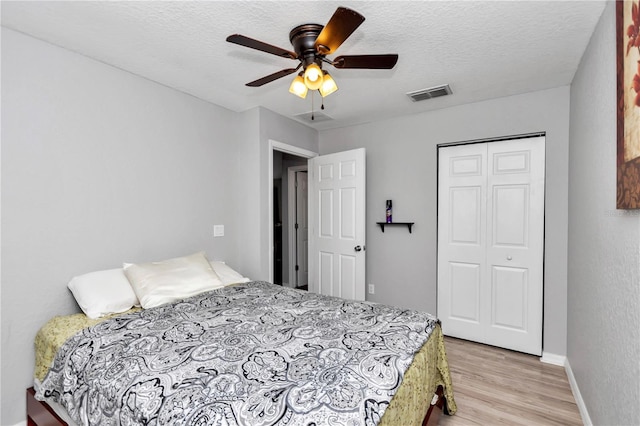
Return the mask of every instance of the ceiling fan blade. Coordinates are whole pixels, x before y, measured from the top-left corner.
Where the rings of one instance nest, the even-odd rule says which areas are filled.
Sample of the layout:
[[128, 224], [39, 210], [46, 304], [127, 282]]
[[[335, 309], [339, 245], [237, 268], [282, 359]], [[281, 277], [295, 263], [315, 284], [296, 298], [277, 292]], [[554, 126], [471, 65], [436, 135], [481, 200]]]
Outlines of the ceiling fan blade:
[[384, 54], [380, 55], [351, 55], [339, 56], [333, 61], [333, 65], [337, 68], [350, 68], [373, 69], [391, 69], [396, 65], [398, 58], [398, 54]]
[[297, 54], [291, 51], [274, 46], [239, 34], [234, 34], [227, 37], [226, 41], [268, 53], [278, 56], [293, 59], [297, 59]]
[[293, 73], [300, 67], [296, 68], [285, 69], [261, 78], [246, 84], [246, 86], [253, 87], [258, 87]]
[[315, 43], [316, 50], [323, 55], [334, 53], [341, 44], [361, 25], [365, 18], [357, 12], [344, 7], [338, 7], [333, 15], [318, 36]]

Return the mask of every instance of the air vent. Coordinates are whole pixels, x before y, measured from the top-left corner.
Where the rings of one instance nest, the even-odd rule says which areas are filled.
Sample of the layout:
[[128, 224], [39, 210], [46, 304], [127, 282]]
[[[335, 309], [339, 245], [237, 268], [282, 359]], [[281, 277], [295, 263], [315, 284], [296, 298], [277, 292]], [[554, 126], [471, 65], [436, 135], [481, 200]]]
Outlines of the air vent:
[[412, 92], [408, 92], [406, 95], [410, 97], [412, 101], [416, 102], [452, 94], [451, 89], [448, 84], [444, 84], [446, 85], [437, 86]]
[[[311, 123], [317, 123], [329, 121], [333, 120], [333, 118], [327, 115], [320, 111], [316, 111], [312, 112], [308, 112], [295, 115], [295, 117], [304, 121]], [[311, 119], [313, 115], [313, 120]]]

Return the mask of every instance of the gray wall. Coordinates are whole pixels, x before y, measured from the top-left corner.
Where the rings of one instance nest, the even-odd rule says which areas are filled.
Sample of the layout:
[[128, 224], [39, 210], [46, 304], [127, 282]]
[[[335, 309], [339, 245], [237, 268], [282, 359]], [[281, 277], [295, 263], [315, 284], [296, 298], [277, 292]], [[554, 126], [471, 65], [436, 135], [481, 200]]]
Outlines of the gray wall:
[[[66, 285], [72, 276], [91, 271], [117, 267], [124, 261], [146, 261], [182, 255], [204, 249], [212, 257], [226, 259], [233, 265], [238, 258], [233, 236], [239, 225], [228, 206], [234, 203], [234, 189], [225, 183], [234, 174], [232, 142], [236, 137], [237, 114], [15, 32], [2, 29], [2, 310], [2, 425], [24, 420], [24, 389], [30, 385], [33, 371], [33, 338], [39, 327], [52, 315], [76, 312], [77, 307]], [[214, 223], [225, 224], [227, 236], [213, 240], [212, 229]]]
[[[367, 295], [367, 299], [436, 313], [437, 191], [437, 144], [535, 132], [546, 131], [546, 195], [544, 301], [544, 352], [561, 355], [566, 354], [566, 290], [568, 166], [569, 87], [561, 87], [554, 89], [498, 99], [351, 127], [320, 132], [321, 155], [352, 148], [364, 147], [367, 151], [367, 225], [366, 229], [367, 263], [367, 282], [375, 284], [375, 295]], [[401, 228], [386, 229], [383, 234], [375, 222], [384, 220], [385, 199], [393, 199], [393, 221], [416, 221], [413, 233]]]
[[[266, 278], [268, 251], [263, 235], [267, 218], [266, 147], [269, 137], [317, 151], [317, 132], [259, 107], [239, 114], [10, 30], [2, 29], [2, 239], [1, 362], [2, 414], [0, 424], [14, 424], [25, 420], [25, 389], [32, 384], [34, 360], [33, 339], [39, 327], [50, 317], [79, 311], [65, 284], [75, 275], [120, 266], [124, 260], [132, 262], [156, 260], [205, 250], [210, 258], [222, 259], [251, 278]], [[212, 225], [225, 224], [225, 238], [212, 238]]]
[[[259, 142], [261, 170], [258, 180], [260, 184], [260, 200], [262, 212], [268, 212], [268, 196], [271, 190], [272, 183], [268, 179], [268, 163], [269, 140], [275, 141], [295, 146], [314, 152], [318, 152], [318, 132], [296, 121], [279, 115], [265, 108], [260, 108], [260, 131]], [[272, 225], [265, 214], [261, 214], [258, 219], [260, 224], [260, 240], [261, 256], [259, 277], [265, 280], [269, 280], [269, 230]], [[283, 169], [283, 174], [287, 172]]]
[[261, 279], [259, 266], [261, 261], [260, 238], [260, 229], [261, 223], [258, 219], [261, 214], [267, 215], [267, 208], [261, 211], [259, 182], [261, 162], [259, 147], [259, 132], [260, 110], [256, 108], [240, 114], [240, 120], [241, 126], [238, 130], [240, 134], [238, 139], [235, 143], [237, 151], [236, 162], [236, 167], [240, 175], [236, 181], [227, 180], [222, 184], [234, 186], [236, 192], [233, 203], [224, 207], [233, 210], [239, 226], [237, 239], [235, 239], [237, 252], [241, 254], [238, 260], [239, 270], [246, 276], [255, 279]]
[[616, 82], [615, 3], [609, 2], [587, 49], [571, 87], [571, 124], [569, 180], [568, 335], [568, 359], [593, 424], [640, 425], [640, 218], [639, 211], [616, 210]]

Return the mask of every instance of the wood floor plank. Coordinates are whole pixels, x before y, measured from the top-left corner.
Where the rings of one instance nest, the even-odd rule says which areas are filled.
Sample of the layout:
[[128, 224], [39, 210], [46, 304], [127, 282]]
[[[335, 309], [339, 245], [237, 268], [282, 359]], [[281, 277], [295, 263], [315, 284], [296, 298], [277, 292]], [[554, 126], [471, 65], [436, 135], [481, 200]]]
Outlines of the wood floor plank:
[[538, 357], [453, 338], [445, 337], [445, 344], [451, 372], [455, 399], [458, 407], [458, 412], [453, 416], [441, 416], [439, 424], [443, 426], [478, 425], [583, 425], [563, 367], [542, 363]]

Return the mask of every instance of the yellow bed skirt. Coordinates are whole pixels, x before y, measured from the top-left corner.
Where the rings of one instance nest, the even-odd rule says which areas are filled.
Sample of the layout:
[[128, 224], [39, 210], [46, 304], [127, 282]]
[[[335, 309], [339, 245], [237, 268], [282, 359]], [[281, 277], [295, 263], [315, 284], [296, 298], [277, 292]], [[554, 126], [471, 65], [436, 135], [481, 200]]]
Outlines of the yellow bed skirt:
[[444, 339], [441, 327], [437, 324], [430, 337], [420, 350], [415, 356], [405, 374], [401, 385], [392, 399], [379, 424], [381, 426], [408, 425], [421, 425], [424, 417], [431, 403], [432, 398], [438, 386], [442, 386], [446, 402], [447, 414], [455, 414], [457, 407], [453, 395], [452, 383], [444, 343]]

